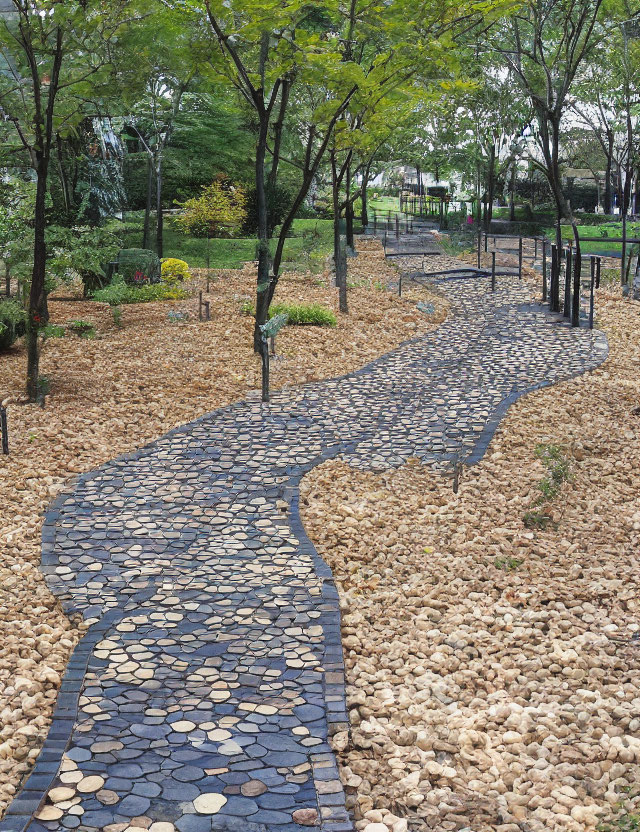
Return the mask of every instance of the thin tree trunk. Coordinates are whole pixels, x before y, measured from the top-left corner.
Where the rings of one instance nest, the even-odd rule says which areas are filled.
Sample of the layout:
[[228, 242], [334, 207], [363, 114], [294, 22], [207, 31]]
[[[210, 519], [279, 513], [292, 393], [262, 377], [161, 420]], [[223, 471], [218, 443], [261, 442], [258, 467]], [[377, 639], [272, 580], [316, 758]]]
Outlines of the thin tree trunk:
[[346, 219], [346, 246], [353, 251], [355, 250], [354, 231], [354, 218], [353, 203], [351, 200], [351, 161], [349, 160], [347, 164], [345, 183], [346, 197], [345, 217]]
[[607, 215], [611, 215], [612, 211], [612, 189], [611, 185], [612, 173], [612, 167], [613, 145], [614, 139], [613, 135], [609, 132], [607, 145], [608, 149], [606, 156], [607, 161], [606, 166], [605, 190], [604, 195], [604, 213]]
[[343, 250], [340, 231], [340, 200], [339, 196], [340, 188], [340, 177], [338, 173], [338, 168], [334, 151], [331, 155], [332, 179], [332, 190], [334, 219], [333, 223], [334, 241], [334, 264], [336, 280], [339, 292], [339, 308], [341, 313], [348, 314], [347, 284], [346, 273], [346, 261], [343, 255]]
[[262, 334], [259, 327], [267, 322], [270, 302], [270, 261], [268, 228], [269, 224], [267, 198], [265, 184], [265, 162], [268, 134], [268, 116], [264, 113], [260, 120], [260, 125], [256, 151], [255, 171], [258, 221], [258, 263], [256, 309], [256, 316], [254, 330], [254, 351], [260, 353], [262, 349]]
[[58, 133], [56, 137], [57, 162], [65, 208], [66, 213], [69, 214], [71, 210], [72, 199], [70, 191], [70, 187], [64, 165], [62, 149], [62, 141]]
[[487, 182], [485, 220], [485, 229], [487, 233], [489, 232], [492, 219], [493, 206], [495, 186], [495, 145], [492, 145], [490, 149]]
[[144, 224], [142, 249], [150, 249], [150, 222], [153, 199], [153, 192], [155, 181], [154, 167], [152, 162], [152, 158], [149, 154], [147, 157], [147, 193]]
[[40, 153], [37, 166], [37, 182], [34, 215], [34, 261], [29, 300], [26, 337], [27, 353], [27, 380], [26, 391], [30, 402], [37, 401], [39, 385], [39, 329], [47, 323], [48, 314], [45, 292], [46, 262], [46, 196], [48, 176], [48, 157]]
[[364, 229], [368, 227], [369, 222], [368, 213], [368, 196], [367, 191], [370, 172], [370, 165], [366, 165], [363, 171], [361, 202], [361, 222]]
[[516, 175], [516, 169], [514, 164], [511, 170], [510, 176], [509, 199], [509, 216], [510, 222], [515, 222], [515, 197]]
[[163, 179], [162, 156], [161, 150], [158, 155], [156, 166], [156, 195], [157, 217], [156, 244], [156, 250], [159, 258], [163, 258], [163, 232], [164, 228], [163, 205]]

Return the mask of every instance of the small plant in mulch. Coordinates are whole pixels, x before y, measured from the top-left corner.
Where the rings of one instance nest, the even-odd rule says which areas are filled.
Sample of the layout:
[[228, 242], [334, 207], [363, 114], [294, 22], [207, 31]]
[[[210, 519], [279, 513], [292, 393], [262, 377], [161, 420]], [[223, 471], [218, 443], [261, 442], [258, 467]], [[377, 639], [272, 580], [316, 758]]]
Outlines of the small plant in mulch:
[[188, 321], [190, 316], [188, 312], [183, 312], [172, 310], [170, 310], [167, 315], [167, 317], [170, 323], [179, 323]]
[[605, 820], [596, 827], [597, 832], [636, 832], [640, 830], [640, 812], [637, 811], [637, 800], [640, 795], [640, 790], [627, 787], [621, 790], [625, 795], [619, 802], [616, 807], [616, 814], [609, 819]]
[[81, 320], [72, 320], [67, 323], [67, 329], [71, 332], [83, 338], [92, 339], [96, 337], [96, 331], [94, 325], [89, 322]]
[[546, 469], [547, 473], [540, 481], [537, 486], [541, 493], [533, 502], [531, 509], [524, 514], [523, 521], [526, 527], [532, 529], [544, 529], [557, 526], [546, 508], [549, 503], [553, 501], [558, 494], [563, 484], [572, 478], [569, 461], [561, 447], [553, 444], [539, 444], [535, 450], [535, 455], [542, 463]]
[[503, 557], [499, 557], [494, 560], [495, 567], [504, 571], [514, 571], [522, 564], [523, 560], [513, 557], [505, 556]]

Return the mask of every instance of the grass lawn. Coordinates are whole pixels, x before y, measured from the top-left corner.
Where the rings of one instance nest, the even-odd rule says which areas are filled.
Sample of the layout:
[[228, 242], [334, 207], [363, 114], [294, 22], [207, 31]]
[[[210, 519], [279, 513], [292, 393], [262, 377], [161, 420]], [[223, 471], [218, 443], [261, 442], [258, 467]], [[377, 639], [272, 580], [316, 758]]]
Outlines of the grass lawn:
[[400, 211], [399, 198], [397, 197], [383, 196], [376, 199], [371, 199], [369, 202], [369, 210], [378, 212], [389, 211]]
[[[597, 254], [620, 255], [622, 250], [622, 244], [609, 242], [606, 237], [617, 239], [622, 238], [622, 222], [609, 223], [599, 225], [582, 225], [578, 226], [579, 237], [602, 237], [602, 242], [586, 242], [581, 244], [582, 254]], [[627, 223], [627, 238], [640, 238], [640, 223]], [[573, 239], [571, 228], [563, 225], [562, 230], [563, 240], [568, 241]], [[547, 236], [553, 240], [555, 236], [555, 229], [546, 229]], [[631, 244], [627, 243], [627, 254], [630, 250]]]
[[[188, 236], [174, 227], [169, 218], [165, 223], [164, 240], [164, 253], [166, 257], [174, 257], [184, 260], [193, 268], [206, 268], [208, 263], [212, 269], [240, 269], [244, 263], [256, 259], [256, 238], [240, 238], [230, 239], [214, 238], [210, 240]], [[319, 267], [323, 259], [332, 252], [333, 235], [332, 220], [299, 219], [294, 221], [292, 233], [285, 246], [284, 255], [284, 268], [291, 270], [314, 270]], [[127, 213], [124, 240], [125, 247], [141, 247], [143, 212]], [[121, 228], [122, 223], [115, 221], [109, 226], [116, 232]], [[275, 251], [275, 240], [271, 248]]]

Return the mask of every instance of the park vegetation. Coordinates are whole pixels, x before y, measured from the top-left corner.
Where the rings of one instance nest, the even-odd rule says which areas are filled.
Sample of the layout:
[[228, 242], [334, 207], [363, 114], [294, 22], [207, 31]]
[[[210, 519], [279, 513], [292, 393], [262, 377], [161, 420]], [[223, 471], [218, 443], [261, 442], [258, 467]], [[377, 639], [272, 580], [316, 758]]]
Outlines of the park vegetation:
[[[319, 258], [332, 254], [341, 314], [348, 314], [347, 254], [354, 254], [356, 230], [369, 225], [375, 178], [384, 171], [386, 191], [397, 195], [399, 167], [409, 165], [441, 182], [457, 175], [475, 221], [490, 229], [500, 202], [507, 219], [537, 222], [552, 228], [559, 245], [570, 232], [577, 255], [574, 282], [580, 285], [580, 235], [597, 203], [608, 220], [616, 205], [619, 219], [640, 210], [639, 64], [638, 11], [626, 0], [438, 0], [398, 0], [380, 5], [358, 0], [115, 0], [68, 0], [12, 0], [0, 21], [0, 166], [0, 249], [7, 299], [0, 304], [0, 347], [24, 335], [27, 349], [26, 388], [30, 401], [39, 399], [39, 354], [49, 319], [47, 296], [61, 283], [81, 279], [86, 297], [113, 305], [184, 296], [191, 268], [256, 263], [254, 349], [261, 350], [261, 331], [276, 303], [282, 269], [293, 261], [315, 269]], [[591, 171], [595, 195], [588, 196], [566, 174], [573, 168]]]

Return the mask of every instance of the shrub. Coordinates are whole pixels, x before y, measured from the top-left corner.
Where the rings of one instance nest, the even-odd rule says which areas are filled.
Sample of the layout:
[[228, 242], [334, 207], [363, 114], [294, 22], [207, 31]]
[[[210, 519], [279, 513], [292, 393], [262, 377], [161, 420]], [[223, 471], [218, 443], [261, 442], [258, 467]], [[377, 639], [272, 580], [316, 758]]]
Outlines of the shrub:
[[161, 277], [161, 263], [156, 253], [149, 249], [122, 249], [118, 255], [119, 273], [125, 283], [131, 286], [139, 286], [145, 284], [155, 284], [159, 282]]
[[[280, 225], [288, 213], [293, 203], [294, 198], [290, 188], [278, 185], [274, 188], [267, 188], [266, 196], [270, 222], [273, 227]], [[252, 237], [258, 230], [258, 215], [257, 192], [253, 187], [248, 193], [246, 216], [243, 223], [242, 234]], [[302, 217], [302, 213], [298, 212], [297, 216]], [[316, 216], [314, 211], [310, 216]]]
[[129, 286], [120, 280], [113, 282], [108, 286], [95, 292], [93, 296], [94, 300], [108, 304], [113, 307], [119, 306], [123, 304], [144, 303], [165, 300], [179, 300], [189, 297], [189, 293], [181, 287], [162, 284], [149, 284], [138, 286]]
[[52, 226], [47, 231], [48, 259], [48, 271], [62, 282], [69, 282], [78, 274], [83, 281], [85, 297], [108, 283], [107, 272], [107, 263], [115, 258], [121, 246], [120, 240], [116, 235], [104, 228], [77, 227], [71, 228]]
[[190, 279], [191, 276], [188, 265], [185, 261], [174, 258], [167, 258], [162, 261], [162, 266], [161, 271], [162, 281], [166, 284], [172, 284]]
[[17, 302], [10, 299], [0, 300], [0, 350], [6, 350], [14, 343], [17, 338], [24, 334], [25, 316], [24, 308]]
[[288, 317], [288, 325], [336, 326], [337, 320], [333, 312], [317, 304], [301, 305], [278, 304], [274, 306], [270, 307], [269, 314], [270, 318], [278, 314], [286, 314]]
[[183, 233], [197, 237], [215, 236], [221, 228], [230, 229], [241, 226], [245, 220], [247, 212], [247, 200], [244, 190], [224, 177], [220, 177], [210, 185], [203, 187], [200, 196], [178, 204], [183, 210], [182, 214], [175, 219], [174, 223]]

